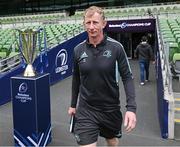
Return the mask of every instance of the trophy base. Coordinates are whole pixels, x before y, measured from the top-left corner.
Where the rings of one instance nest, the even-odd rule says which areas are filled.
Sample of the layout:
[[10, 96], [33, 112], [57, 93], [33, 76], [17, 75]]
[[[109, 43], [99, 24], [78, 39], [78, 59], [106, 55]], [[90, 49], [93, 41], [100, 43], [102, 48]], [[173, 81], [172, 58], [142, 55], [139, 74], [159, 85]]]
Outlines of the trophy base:
[[30, 64], [28, 64], [24, 72], [23, 76], [26, 77], [31, 77], [35, 76], [35, 71], [34, 73], [33, 66]]

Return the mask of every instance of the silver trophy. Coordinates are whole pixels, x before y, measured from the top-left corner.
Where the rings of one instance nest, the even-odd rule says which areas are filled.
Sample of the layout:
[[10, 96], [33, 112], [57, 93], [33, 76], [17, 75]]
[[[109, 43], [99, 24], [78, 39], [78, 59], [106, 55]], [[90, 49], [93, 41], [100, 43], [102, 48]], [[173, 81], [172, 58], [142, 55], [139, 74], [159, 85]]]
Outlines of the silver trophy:
[[23, 30], [18, 30], [19, 34], [19, 41], [18, 45], [20, 49], [20, 51], [23, 57], [23, 59], [27, 65], [26, 67], [23, 75], [26, 77], [31, 77], [35, 76], [35, 71], [32, 65], [35, 59], [36, 58], [39, 51], [37, 43], [38, 43], [38, 38], [39, 40], [38, 33], [39, 35], [39, 30], [27, 29]]

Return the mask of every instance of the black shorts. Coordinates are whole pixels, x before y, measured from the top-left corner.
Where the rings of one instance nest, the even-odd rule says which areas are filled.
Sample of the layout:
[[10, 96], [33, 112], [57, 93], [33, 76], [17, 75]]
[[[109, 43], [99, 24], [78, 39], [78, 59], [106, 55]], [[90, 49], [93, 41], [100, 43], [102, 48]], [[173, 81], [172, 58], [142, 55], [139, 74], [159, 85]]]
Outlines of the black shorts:
[[101, 136], [107, 139], [116, 138], [114, 137], [119, 138], [123, 135], [121, 134], [122, 118], [122, 114], [120, 110], [118, 110], [111, 112], [103, 112], [97, 111], [87, 108], [78, 108], [75, 118], [74, 135], [78, 144], [81, 145], [86, 145], [91, 144], [95, 142], [97, 142], [98, 136]]

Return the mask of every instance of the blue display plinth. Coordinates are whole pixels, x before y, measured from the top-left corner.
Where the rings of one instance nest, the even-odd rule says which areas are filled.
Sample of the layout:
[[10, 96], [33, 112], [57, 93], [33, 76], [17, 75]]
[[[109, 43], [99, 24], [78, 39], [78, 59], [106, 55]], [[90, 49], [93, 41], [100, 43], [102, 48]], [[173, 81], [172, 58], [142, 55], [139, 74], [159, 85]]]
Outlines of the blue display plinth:
[[51, 140], [51, 125], [50, 104], [50, 81], [49, 74], [44, 74], [42, 75], [38, 75], [34, 77], [25, 77], [20, 75], [15, 77], [11, 77], [11, 92], [13, 108], [13, 115], [14, 135], [15, 145], [18, 146], [46, 146]]

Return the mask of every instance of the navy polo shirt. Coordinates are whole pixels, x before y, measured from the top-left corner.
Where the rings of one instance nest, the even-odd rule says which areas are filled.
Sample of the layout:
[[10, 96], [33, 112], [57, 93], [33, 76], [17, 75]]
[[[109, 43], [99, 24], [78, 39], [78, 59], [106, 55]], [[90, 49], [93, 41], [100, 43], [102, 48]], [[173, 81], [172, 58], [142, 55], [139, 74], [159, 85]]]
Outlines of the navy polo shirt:
[[93, 109], [101, 111], [112, 111], [120, 109], [119, 90], [119, 73], [120, 75], [125, 89], [127, 105], [126, 106], [128, 111], [136, 112], [135, 92], [134, 88], [134, 84], [132, 74], [126, 54], [122, 45], [118, 42], [109, 37], [105, 36], [101, 43], [95, 47], [91, 44], [89, 44], [88, 40], [84, 41], [74, 48], [73, 70], [72, 91], [72, 96], [71, 107], [76, 107], [78, 98], [79, 98], [79, 106], [87, 106]]

